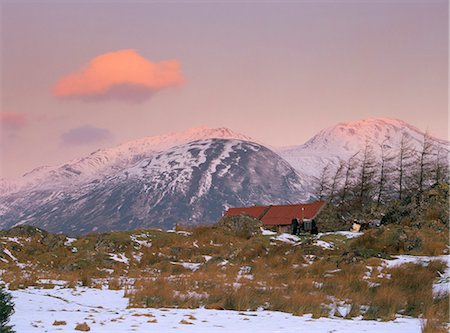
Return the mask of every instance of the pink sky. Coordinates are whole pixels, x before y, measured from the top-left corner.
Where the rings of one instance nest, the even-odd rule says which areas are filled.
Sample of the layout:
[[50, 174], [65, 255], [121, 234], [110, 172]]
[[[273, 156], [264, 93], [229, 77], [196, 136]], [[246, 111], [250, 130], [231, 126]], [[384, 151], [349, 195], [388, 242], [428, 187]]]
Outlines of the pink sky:
[[225, 126], [275, 146], [301, 144], [322, 129], [340, 122], [370, 117], [388, 117], [402, 119], [441, 138], [447, 138], [448, 120], [448, 1], [403, 0], [399, 1], [357, 0], [353, 1], [300, 1], [296, 3], [109, 3], [1, 2], [1, 111], [0, 121], [1, 177], [16, 177], [38, 166], [60, 163], [98, 149], [136, 138], [172, 132], [205, 125], [211, 127]]

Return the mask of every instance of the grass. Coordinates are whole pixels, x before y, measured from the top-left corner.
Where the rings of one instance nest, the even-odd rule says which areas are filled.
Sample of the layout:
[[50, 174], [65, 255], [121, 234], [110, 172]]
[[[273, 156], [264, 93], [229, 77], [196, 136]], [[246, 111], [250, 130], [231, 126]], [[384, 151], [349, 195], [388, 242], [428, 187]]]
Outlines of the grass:
[[[191, 235], [163, 232], [156, 230], [141, 230], [133, 232], [117, 232], [100, 235], [89, 235], [81, 238], [66, 247], [61, 239], [50, 247], [38, 236], [21, 240], [21, 244], [5, 244], [25, 267], [21, 269], [13, 262], [0, 262], [1, 278], [12, 289], [33, 286], [52, 288], [51, 284], [45, 285], [40, 279], [64, 280], [68, 287], [86, 286], [93, 287], [106, 287], [112, 290], [125, 289], [131, 307], [164, 307], [230, 309], [243, 311], [261, 308], [300, 315], [310, 313], [315, 317], [342, 316], [335, 309], [337, 303], [351, 306], [347, 318], [363, 315], [365, 319], [391, 320], [398, 314], [423, 318], [423, 332], [438, 332], [448, 320], [448, 305], [445, 300], [434, 298], [432, 291], [432, 284], [445, 267], [442, 262], [432, 262], [427, 266], [409, 264], [389, 269], [383, 267], [381, 258], [401, 253], [437, 255], [443, 253], [442, 236], [433, 236], [428, 228], [399, 230], [397, 225], [369, 231], [359, 238], [349, 240], [341, 235], [323, 235], [321, 239], [336, 245], [331, 251], [314, 245], [314, 238], [302, 237], [300, 246], [275, 241], [265, 236], [242, 237], [222, 232], [217, 228], [200, 226], [189, 231]], [[111, 260], [109, 253], [123, 254], [130, 259], [128, 266]], [[421, 245], [409, 250], [404, 246], [416, 237], [421, 239]], [[200, 263], [199, 269], [194, 271], [175, 263]], [[149, 247], [132, 241], [132, 235], [153, 244]]]

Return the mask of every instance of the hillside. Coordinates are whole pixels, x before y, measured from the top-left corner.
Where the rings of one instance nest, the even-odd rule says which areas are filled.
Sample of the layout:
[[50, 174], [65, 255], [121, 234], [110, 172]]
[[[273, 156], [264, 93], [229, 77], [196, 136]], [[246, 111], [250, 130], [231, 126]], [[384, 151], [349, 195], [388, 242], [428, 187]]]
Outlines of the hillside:
[[36, 188], [40, 190], [46, 189], [55, 191], [60, 190], [81, 184], [107, 176], [112, 175], [125, 168], [133, 165], [141, 160], [152, 156], [159, 152], [166, 150], [175, 146], [198, 140], [215, 138], [224, 139], [235, 139], [247, 141], [255, 141], [249, 137], [232, 131], [226, 128], [212, 128], [201, 127], [189, 129], [183, 132], [173, 133], [158, 136], [146, 137], [128, 142], [111, 148], [94, 151], [90, 155], [75, 159], [66, 163], [54, 166], [43, 166], [35, 169], [25, 174], [21, 178], [10, 180], [0, 179], [0, 194], [5, 193], [17, 192], [24, 189], [28, 190]]
[[[381, 319], [378, 330], [382, 331], [404, 319], [426, 317], [432, 333], [442, 332], [442, 325], [448, 321], [448, 300], [449, 258], [445, 231], [434, 237], [429, 226], [408, 229], [426, 244], [432, 240], [436, 246], [424, 246], [411, 249], [403, 246], [405, 238], [400, 232], [405, 226], [390, 225], [363, 233], [337, 232], [297, 237], [292, 235], [264, 232], [244, 237], [214, 226], [167, 232], [154, 229], [116, 232], [71, 238], [30, 227], [21, 226], [0, 233], [0, 279], [18, 298], [21, 309], [26, 305], [29, 314], [13, 322], [23, 327], [30, 324], [38, 330], [50, 326], [54, 320], [65, 321], [70, 328], [83, 321], [96, 330], [120, 328], [122, 324], [132, 322], [140, 327], [145, 324], [132, 316], [144, 316], [155, 324], [166, 321], [157, 308], [190, 309], [192, 317], [184, 319], [194, 326], [202, 325], [194, 319], [203, 316], [197, 308], [204, 307], [202, 311], [225, 310], [250, 311], [280, 311], [298, 316], [307, 315], [311, 324], [328, 320], [332, 328], [359, 323], [359, 330], [374, 324]], [[124, 304], [120, 308], [96, 301], [114, 293], [115, 304]], [[43, 321], [36, 311], [47, 311], [54, 314]], [[259, 312], [247, 312], [244, 316], [259, 316]], [[221, 317], [223, 312], [212, 312]], [[382, 242], [373, 242], [374, 236]], [[419, 333], [419, 323], [414, 326]], [[217, 320], [210, 317], [211, 321], [217, 324]], [[62, 300], [61, 306], [54, 300]]]
[[[321, 174], [326, 166], [331, 166], [329, 177], [340, 165], [344, 166], [336, 184], [342, 187], [344, 170], [349, 167], [348, 158], [359, 152], [358, 163], [367, 143], [373, 148], [373, 160], [378, 164], [381, 159], [381, 146], [387, 149], [389, 155], [396, 157], [403, 137], [408, 136], [414, 157], [407, 161], [409, 166], [417, 166], [425, 135], [414, 127], [400, 120], [386, 119], [368, 119], [360, 121], [340, 124], [323, 130], [302, 145], [288, 148], [270, 149], [248, 137], [225, 128], [199, 128], [161, 136], [144, 138], [128, 142], [113, 148], [98, 150], [89, 155], [57, 166], [37, 168], [16, 180], [3, 180], [0, 185], [0, 229], [22, 224], [30, 224], [42, 227], [54, 232], [64, 232], [73, 235], [94, 231], [125, 230], [143, 227], [173, 228], [177, 224], [191, 225], [215, 223], [228, 207], [303, 202], [319, 197], [317, 189], [321, 182]], [[432, 144], [448, 153], [448, 142], [430, 137]], [[395, 198], [397, 184], [385, 183], [385, 188], [378, 192], [394, 191], [389, 197]], [[372, 166], [371, 181], [377, 182], [380, 170]], [[397, 177], [397, 166], [390, 166], [390, 177]], [[357, 184], [357, 167], [349, 182]], [[434, 158], [435, 151], [428, 156]], [[443, 153], [440, 160], [446, 160]], [[447, 168], [442, 164], [441, 171]], [[426, 163], [436, 164], [433, 160]]]
[[16, 191], [0, 197], [0, 205], [2, 214], [1, 227], [6, 228], [23, 223], [39, 226], [51, 231], [73, 234], [87, 233], [91, 231], [123, 230], [150, 227], [169, 229], [178, 224], [194, 224], [213, 223], [219, 219], [228, 207], [249, 205], [253, 204], [290, 203], [308, 199], [303, 181], [291, 166], [273, 152], [258, 144], [245, 141], [226, 139], [207, 139], [182, 144], [141, 159], [133, 165], [119, 169], [113, 173], [75, 186], [60, 188], [48, 188], [44, 185], [36, 188]]
[[[381, 158], [381, 148], [382, 146], [395, 152], [400, 147], [402, 138], [405, 134], [410, 139], [412, 148], [417, 151], [421, 150], [425, 133], [413, 126], [401, 120], [386, 118], [371, 118], [358, 121], [338, 124], [322, 130], [302, 145], [280, 148], [276, 150], [278, 154], [288, 161], [299, 173], [320, 178], [320, 173], [327, 164], [331, 164], [335, 169], [341, 160], [346, 161], [355, 154], [363, 152], [367, 142], [373, 149], [377, 161]], [[444, 140], [432, 137], [433, 142], [447, 151], [449, 150], [449, 142]]]

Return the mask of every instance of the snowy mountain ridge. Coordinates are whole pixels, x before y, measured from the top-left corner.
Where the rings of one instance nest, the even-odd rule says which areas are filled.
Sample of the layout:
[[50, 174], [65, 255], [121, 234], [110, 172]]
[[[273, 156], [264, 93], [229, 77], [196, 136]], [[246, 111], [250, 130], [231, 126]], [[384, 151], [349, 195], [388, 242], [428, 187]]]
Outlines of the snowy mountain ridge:
[[0, 194], [18, 191], [24, 188], [56, 189], [62, 189], [88, 182], [96, 178], [110, 175], [136, 163], [142, 159], [180, 144], [198, 140], [215, 138], [224, 139], [237, 139], [245, 141], [256, 141], [249, 137], [232, 131], [226, 128], [215, 128], [200, 127], [189, 129], [185, 131], [143, 138], [126, 142], [115, 147], [97, 150], [87, 156], [79, 158], [54, 166], [44, 166], [36, 168], [17, 179], [12, 180], [0, 179]]
[[[394, 149], [400, 147], [400, 143], [404, 134], [409, 138], [414, 149], [420, 151], [424, 137], [424, 133], [417, 128], [401, 120], [386, 118], [369, 118], [367, 119], [345, 123], [340, 123], [322, 130], [317, 134], [305, 143], [301, 145], [280, 148], [276, 150], [278, 154], [288, 161], [294, 168], [302, 174], [318, 177], [322, 169], [329, 163], [334, 164], [338, 164], [340, 160], [346, 160], [356, 153], [364, 150], [366, 143], [371, 145], [376, 156], [381, 156], [381, 145]], [[442, 140], [434, 137], [430, 137], [434, 142], [448, 151], [449, 145], [448, 141]]]
[[[313, 189], [322, 170], [328, 164], [336, 165], [364, 148], [367, 142], [371, 143], [379, 157], [381, 144], [396, 149], [403, 135], [407, 135], [416, 149], [421, 147], [424, 133], [400, 120], [386, 119], [368, 119], [350, 123], [341, 123], [321, 131], [303, 145], [276, 149], [270, 149], [247, 136], [222, 128], [211, 129], [202, 127], [168, 135], [149, 137], [128, 142], [113, 148], [97, 150], [89, 155], [54, 167], [37, 168], [16, 181], [3, 183], [0, 188], [0, 229], [20, 224], [32, 224], [54, 232], [62, 231], [70, 234], [147, 227], [171, 228], [178, 223], [191, 224], [216, 222], [228, 207], [304, 202], [313, 199]], [[448, 150], [448, 141], [433, 139], [435, 143]]]
[[219, 219], [228, 207], [250, 205], [254, 204], [291, 203], [308, 200], [308, 191], [303, 180], [291, 166], [274, 152], [259, 144], [235, 139], [207, 139], [194, 141], [179, 145], [143, 158], [136, 163], [103, 177], [61, 190], [46, 187], [27, 189], [0, 195], [0, 228], [7, 228], [15, 225], [26, 224], [36, 225], [53, 232], [63, 232], [73, 235], [94, 231], [103, 232], [110, 230], [130, 229], [155, 227], [169, 229], [180, 223], [185, 224], [213, 223]]

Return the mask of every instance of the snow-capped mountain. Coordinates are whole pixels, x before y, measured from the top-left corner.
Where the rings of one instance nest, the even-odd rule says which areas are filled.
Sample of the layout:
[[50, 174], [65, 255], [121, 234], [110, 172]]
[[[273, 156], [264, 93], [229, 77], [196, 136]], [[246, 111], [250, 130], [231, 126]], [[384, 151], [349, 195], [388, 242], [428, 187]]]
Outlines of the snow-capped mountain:
[[201, 127], [189, 129], [183, 132], [150, 137], [146, 137], [128, 142], [112, 148], [100, 149], [87, 156], [75, 159], [66, 163], [55, 166], [45, 166], [37, 168], [25, 174], [17, 180], [0, 180], [0, 194], [10, 192], [19, 191], [25, 188], [29, 189], [36, 188], [39, 190], [61, 190], [68, 187], [76, 186], [119, 171], [139, 161], [144, 158], [149, 157], [161, 151], [177, 145], [197, 140], [213, 138], [232, 139], [237, 139], [247, 141], [254, 141], [252, 138], [232, 131], [226, 128], [212, 128]]
[[[318, 177], [325, 166], [329, 163], [337, 165], [341, 159], [345, 161], [353, 155], [359, 152], [363, 152], [367, 143], [373, 147], [375, 156], [381, 156], [381, 145], [391, 148], [394, 150], [399, 147], [403, 135], [407, 135], [410, 138], [413, 148], [420, 152], [424, 137], [424, 133], [415, 127], [403, 121], [397, 119], [381, 118], [371, 118], [347, 123], [340, 123], [334, 126], [324, 129], [305, 143], [303, 145], [280, 148], [275, 151], [290, 163], [299, 173], [314, 177]], [[436, 138], [432, 138], [435, 143], [443, 147], [447, 150], [449, 146], [447, 141]]]
[[142, 227], [172, 228], [177, 223], [187, 224], [210, 223], [216, 222], [228, 207], [245, 205], [298, 202], [308, 199], [304, 185], [299, 176], [291, 166], [274, 152], [256, 143], [233, 139], [207, 139], [185, 143], [145, 157], [135, 163], [105, 177], [74, 186], [57, 189], [46, 186], [35, 190], [22, 189], [0, 197], [1, 227], [6, 228], [23, 223], [35, 225], [50, 231], [72, 234], [119, 229], [132, 229]]
[[[0, 182], [0, 229], [23, 223], [35, 225], [54, 232], [64, 232], [71, 234], [144, 227], [170, 228], [177, 224], [215, 223], [228, 207], [261, 204], [293, 203], [311, 200], [315, 181], [326, 164], [332, 163], [336, 165], [364, 148], [367, 141], [373, 146], [376, 154], [380, 154], [380, 144], [397, 149], [404, 134], [410, 137], [413, 145], [420, 151], [424, 133], [401, 120], [385, 119], [369, 119], [356, 122], [339, 124], [321, 131], [303, 145], [272, 150], [248, 137], [225, 128], [212, 129], [204, 128], [191, 129], [184, 132], [135, 140], [112, 148], [98, 150], [89, 155], [57, 166], [37, 168], [17, 180]], [[448, 150], [448, 141], [433, 139], [436, 143]]]

